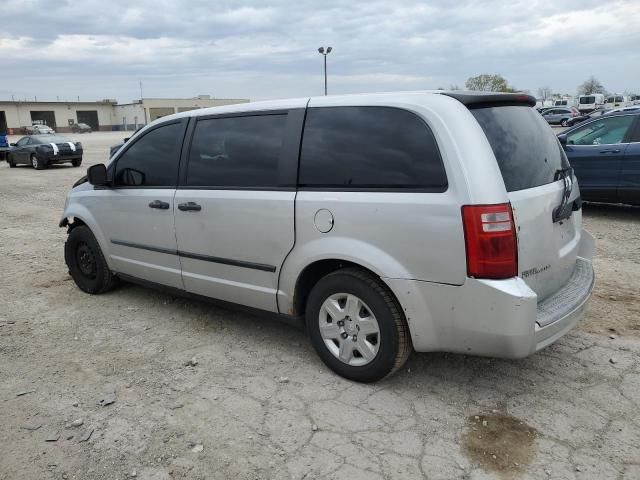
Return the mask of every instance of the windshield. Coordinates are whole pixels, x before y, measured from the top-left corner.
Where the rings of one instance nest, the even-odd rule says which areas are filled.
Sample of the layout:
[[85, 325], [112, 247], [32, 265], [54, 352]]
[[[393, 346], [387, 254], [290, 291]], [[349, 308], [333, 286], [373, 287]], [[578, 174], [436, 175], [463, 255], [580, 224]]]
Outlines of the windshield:
[[595, 97], [593, 96], [588, 96], [584, 97], [580, 97], [579, 102], [581, 104], [590, 104], [595, 103]]
[[506, 189], [509, 192], [527, 189], [553, 182], [557, 171], [569, 166], [566, 156], [557, 139], [546, 122], [534, 109], [524, 106], [500, 106], [472, 109], [472, 113], [482, 128], [491, 146], [502, 174]]
[[63, 137], [55, 135], [40, 135], [32, 137], [40, 143], [65, 143], [69, 142], [69, 140]]

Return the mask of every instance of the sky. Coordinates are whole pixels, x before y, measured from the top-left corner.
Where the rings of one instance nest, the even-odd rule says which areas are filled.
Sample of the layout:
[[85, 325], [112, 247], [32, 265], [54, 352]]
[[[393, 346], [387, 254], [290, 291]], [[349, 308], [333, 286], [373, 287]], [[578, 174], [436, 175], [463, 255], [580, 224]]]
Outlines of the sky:
[[124, 103], [140, 98], [140, 81], [144, 97], [192, 97], [204, 93], [220, 98], [249, 98], [253, 100], [321, 95], [323, 91], [323, 63], [317, 47], [334, 47], [327, 58], [329, 94], [463, 87], [468, 77], [484, 73], [501, 74], [513, 87], [536, 94], [538, 87], [549, 86], [553, 92], [575, 94], [579, 84], [593, 74], [611, 93], [640, 92], [640, 0], [419, 1], [415, 0], [322, 1], [136, 0], [0, 0], [3, 21], [0, 31], [0, 99], [62, 100], [115, 98]]

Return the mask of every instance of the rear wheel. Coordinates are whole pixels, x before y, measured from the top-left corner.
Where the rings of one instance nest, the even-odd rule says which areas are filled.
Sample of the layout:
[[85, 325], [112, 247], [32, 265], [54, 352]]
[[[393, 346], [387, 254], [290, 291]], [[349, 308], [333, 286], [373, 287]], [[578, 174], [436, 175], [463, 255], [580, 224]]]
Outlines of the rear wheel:
[[45, 168], [46, 168], [46, 162], [40, 159], [34, 154], [32, 154], [31, 157], [31, 164], [34, 169], [41, 170]]
[[393, 373], [405, 363], [412, 350], [408, 326], [400, 307], [390, 291], [379, 278], [365, 271], [353, 268], [349, 268], [331, 273], [320, 280], [313, 288], [309, 296], [306, 308], [306, 324], [311, 341], [316, 351], [324, 363], [335, 372], [344, 377], [355, 381], [366, 382], [373, 382]]
[[561, 126], [566, 127], [568, 126], [568, 118], [567, 120], [566, 118], [561, 120]]
[[10, 153], [7, 157], [7, 161], [9, 165], [10, 168], [15, 168], [16, 166], [15, 162], [14, 162], [11, 154]]
[[73, 167], [79, 167], [81, 164], [82, 163], [82, 159], [75, 159], [71, 161]]
[[110, 270], [98, 243], [89, 228], [85, 226], [79, 226], [72, 229], [65, 244], [65, 260], [71, 276], [79, 288], [87, 293], [94, 294], [105, 293], [116, 286], [118, 279]]

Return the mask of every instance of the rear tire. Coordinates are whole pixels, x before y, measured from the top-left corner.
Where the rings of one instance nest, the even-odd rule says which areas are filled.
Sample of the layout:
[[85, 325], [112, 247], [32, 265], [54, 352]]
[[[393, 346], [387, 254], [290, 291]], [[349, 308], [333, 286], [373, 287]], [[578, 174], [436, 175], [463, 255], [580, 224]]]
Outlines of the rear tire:
[[561, 122], [561, 126], [566, 127], [568, 126], [568, 119], [562, 119]]
[[73, 167], [79, 167], [81, 164], [82, 163], [82, 159], [75, 159], [71, 161]]
[[313, 346], [323, 362], [336, 373], [348, 379], [360, 382], [374, 382], [392, 374], [403, 366], [412, 351], [412, 346], [408, 325], [400, 307], [390, 290], [379, 278], [368, 272], [357, 268], [348, 268], [332, 272], [317, 282], [309, 294], [305, 312], [307, 329]]
[[38, 170], [42, 170], [46, 168], [46, 162], [45, 162], [37, 157], [36, 154], [32, 154], [31, 157], [31, 164], [33, 168]]
[[118, 284], [118, 279], [110, 270], [98, 243], [89, 228], [85, 226], [77, 226], [70, 231], [64, 248], [65, 261], [69, 269], [69, 273], [79, 288], [83, 291], [90, 294], [102, 294], [112, 289]]
[[8, 163], [10, 168], [15, 168], [16, 166], [16, 165], [13, 161], [12, 156], [9, 154], [7, 157], [7, 163]]

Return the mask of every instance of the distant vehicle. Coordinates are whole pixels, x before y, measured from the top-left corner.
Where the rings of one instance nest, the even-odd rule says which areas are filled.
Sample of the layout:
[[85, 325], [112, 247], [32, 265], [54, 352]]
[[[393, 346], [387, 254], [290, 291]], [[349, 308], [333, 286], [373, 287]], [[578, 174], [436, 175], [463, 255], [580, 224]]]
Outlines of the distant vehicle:
[[630, 101], [631, 105], [636, 105], [640, 104], [640, 95], [631, 94], [629, 98], [629, 103]]
[[[131, 137], [127, 137], [123, 139], [123, 142], [119, 143], [110, 147], [110, 151], [109, 158], [113, 157], [119, 150]], [[136, 133], [144, 127], [144, 125], [143, 125], [139, 127], [138, 127], [131, 136], [135, 135]]]
[[554, 107], [544, 111], [541, 113], [544, 119], [551, 125], [558, 125], [567, 126], [570, 119], [578, 116], [579, 114], [578, 110], [574, 107]]
[[588, 201], [640, 205], [640, 112], [607, 114], [577, 126], [557, 136], [578, 179], [582, 198]]
[[40, 124], [35, 124], [33, 125], [24, 127], [24, 133], [27, 135], [52, 134], [57, 133], [50, 127], [46, 125]]
[[631, 106], [627, 106], [610, 110], [606, 110], [604, 113], [608, 115], [611, 114], [615, 113], [632, 112], [639, 111], [640, 109], [640, 105], [629, 105]]
[[8, 153], [7, 161], [12, 169], [17, 165], [22, 164], [30, 165], [35, 169], [42, 170], [53, 164], [66, 163], [70, 163], [75, 167], [80, 166], [82, 162], [83, 148], [80, 142], [72, 142], [65, 138], [58, 135], [34, 135], [21, 138], [17, 143], [11, 144], [11, 148]]
[[588, 95], [580, 95], [578, 98], [578, 111], [588, 113], [599, 108], [603, 108], [605, 104], [605, 98], [603, 94], [592, 94]]
[[10, 147], [8, 143], [7, 137], [5, 133], [0, 133], [0, 161], [2, 161], [6, 160], [8, 151], [10, 150]]
[[85, 123], [78, 123], [76, 124], [72, 124], [70, 128], [73, 133], [90, 133], [92, 132], [92, 128], [88, 125]]
[[566, 126], [571, 127], [578, 124], [605, 114], [608, 111], [601, 109], [599, 109], [594, 111], [587, 114], [581, 114], [568, 120]]
[[628, 97], [621, 95], [611, 95], [606, 97], [605, 102], [605, 109], [613, 109], [619, 107], [624, 107], [628, 105]]

